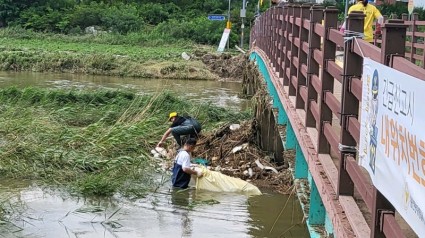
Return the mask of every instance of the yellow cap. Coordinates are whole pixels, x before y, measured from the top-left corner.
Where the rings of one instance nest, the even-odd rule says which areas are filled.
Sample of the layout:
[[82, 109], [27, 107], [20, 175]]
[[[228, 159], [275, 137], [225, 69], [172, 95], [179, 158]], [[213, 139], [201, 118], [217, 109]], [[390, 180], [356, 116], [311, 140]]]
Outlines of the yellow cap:
[[169, 120], [170, 122], [171, 118], [176, 117], [178, 115], [177, 112], [171, 112], [169, 115]]

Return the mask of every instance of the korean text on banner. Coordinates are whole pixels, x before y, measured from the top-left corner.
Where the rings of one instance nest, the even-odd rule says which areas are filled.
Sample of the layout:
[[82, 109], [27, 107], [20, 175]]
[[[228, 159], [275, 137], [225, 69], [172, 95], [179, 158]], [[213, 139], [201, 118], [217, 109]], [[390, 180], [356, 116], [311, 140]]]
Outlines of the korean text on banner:
[[216, 50], [219, 52], [223, 52], [225, 48], [227, 40], [228, 40], [230, 33], [230, 29], [226, 28], [225, 28], [220, 42], [219, 45], [218, 49]]
[[423, 107], [425, 100], [425, 81], [408, 75], [366, 58], [364, 60], [362, 80], [363, 84], [361, 114], [361, 124], [359, 150], [360, 165], [366, 168], [375, 186], [391, 203], [417, 234], [421, 237], [425, 237], [425, 111]]

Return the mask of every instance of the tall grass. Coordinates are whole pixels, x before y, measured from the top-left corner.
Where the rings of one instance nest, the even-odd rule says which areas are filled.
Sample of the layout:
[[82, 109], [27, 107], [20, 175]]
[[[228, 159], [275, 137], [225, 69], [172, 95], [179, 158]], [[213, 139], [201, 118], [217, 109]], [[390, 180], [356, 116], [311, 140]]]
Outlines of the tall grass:
[[167, 126], [166, 117], [171, 110], [194, 115], [202, 122], [207, 130], [213, 128], [219, 123], [232, 122], [247, 118], [247, 114], [239, 114], [207, 104], [196, 105], [166, 92], [151, 96], [137, 95], [131, 92], [99, 90], [91, 91], [69, 91], [32, 88], [20, 89], [11, 87], [0, 90], [0, 159], [0, 178], [30, 179], [55, 184], [63, 184], [84, 194], [110, 195], [118, 191], [124, 193], [134, 192], [136, 186], [138, 192], [150, 189], [157, 185], [152, 178], [153, 168], [149, 158], [149, 151], [160, 139]]

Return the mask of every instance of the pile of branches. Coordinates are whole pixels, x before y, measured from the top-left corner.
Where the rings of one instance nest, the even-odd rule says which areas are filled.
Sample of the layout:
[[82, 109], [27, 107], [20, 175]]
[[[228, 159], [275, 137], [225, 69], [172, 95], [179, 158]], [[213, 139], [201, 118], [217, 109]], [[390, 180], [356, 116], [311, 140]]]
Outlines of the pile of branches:
[[[212, 54], [205, 52], [205, 54], [199, 57], [205, 65], [207, 65], [212, 72], [216, 74], [221, 78], [229, 79], [237, 81], [242, 81], [244, 65], [248, 62], [244, 55], [242, 54], [235, 56], [230, 55], [232, 54]], [[199, 56], [200, 54], [199, 52], [195, 52], [195, 56]]]
[[240, 125], [232, 125], [228, 124], [221, 127], [215, 131], [201, 136], [198, 141], [198, 145], [193, 153], [193, 159], [201, 158], [207, 160], [211, 170], [219, 171], [224, 174], [234, 177], [237, 177], [250, 182], [261, 188], [269, 188], [282, 193], [289, 193], [293, 184], [293, 179], [290, 171], [285, 164], [275, 162], [273, 154], [268, 154], [260, 149], [256, 145], [255, 141], [256, 135], [256, 121], [252, 120], [244, 122]]

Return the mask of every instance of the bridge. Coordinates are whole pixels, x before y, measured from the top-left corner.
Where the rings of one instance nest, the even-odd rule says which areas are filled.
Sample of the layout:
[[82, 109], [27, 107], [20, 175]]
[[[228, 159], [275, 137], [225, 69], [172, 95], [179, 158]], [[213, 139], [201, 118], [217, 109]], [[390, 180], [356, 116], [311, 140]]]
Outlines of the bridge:
[[[419, 42], [424, 33], [406, 32], [421, 23], [415, 19], [411, 22], [390, 19], [382, 26], [382, 38], [374, 45], [362, 40], [357, 33], [363, 33], [363, 12], [352, 12], [347, 19], [348, 35], [337, 31], [338, 12], [335, 8], [304, 4], [286, 4], [269, 9], [257, 18], [250, 34], [250, 59], [261, 74], [244, 73], [244, 92], [249, 95], [257, 95], [255, 112], [259, 127], [258, 142], [263, 149], [274, 152], [276, 160], [288, 162], [292, 170], [298, 197], [305, 214], [311, 237], [425, 237], [425, 223], [423, 219], [425, 196], [425, 147], [423, 130], [412, 130], [408, 137], [415, 146], [403, 155], [398, 146], [398, 158], [395, 153], [395, 145], [404, 137], [401, 131], [404, 127], [394, 119], [389, 126], [384, 119], [370, 128], [362, 116], [369, 114], [367, 85], [379, 80], [376, 72], [364, 70], [376, 66], [381, 77], [378, 85], [383, 85], [399, 74], [406, 78], [406, 86], [411, 80], [416, 80], [412, 90], [418, 90], [412, 98], [417, 99], [415, 106], [408, 104], [411, 111], [419, 105], [420, 87], [425, 79], [423, 43]], [[384, 154], [394, 159], [383, 158], [377, 151], [376, 141], [385, 148]], [[378, 129], [388, 133], [377, 140], [375, 133]], [[396, 170], [383, 166], [398, 160]], [[422, 120], [420, 113], [412, 114], [412, 121]], [[397, 88], [406, 95], [408, 90], [400, 83]], [[398, 96], [393, 102], [406, 107], [407, 101], [401, 104]], [[387, 176], [387, 181], [379, 177], [380, 172]], [[385, 95], [389, 96], [388, 89], [380, 86], [378, 90], [387, 90]], [[363, 160], [373, 157], [373, 164]], [[400, 193], [397, 181], [403, 183]], [[290, 152], [295, 153], [295, 159], [290, 159]], [[372, 141], [366, 144], [361, 141], [365, 139]], [[359, 150], [369, 145], [368, 150]]]

